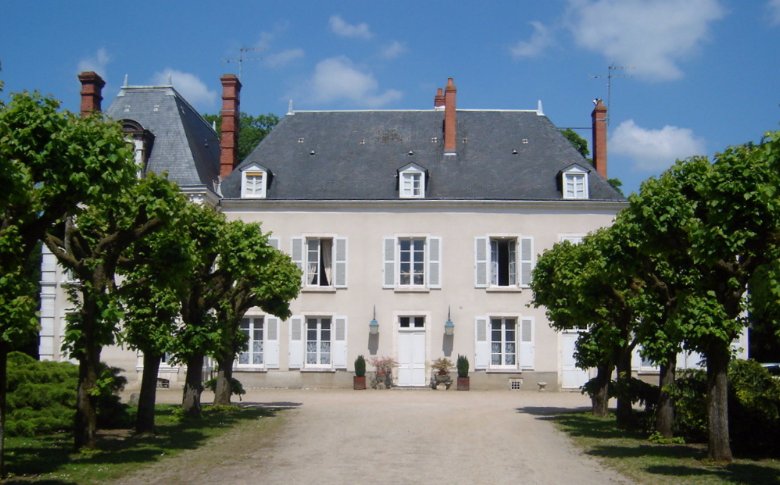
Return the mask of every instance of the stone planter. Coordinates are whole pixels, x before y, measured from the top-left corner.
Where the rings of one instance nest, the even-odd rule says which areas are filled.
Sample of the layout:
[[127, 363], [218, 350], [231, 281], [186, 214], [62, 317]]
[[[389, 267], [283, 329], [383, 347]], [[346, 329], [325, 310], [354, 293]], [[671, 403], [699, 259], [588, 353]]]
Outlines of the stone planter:
[[470, 378], [468, 377], [458, 377], [457, 380], [457, 390], [462, 391], [468, 391], [470, 388]]
[[366, 388], [366, 376], [360, 377], [355, 376], [354, 378], [353, 376], [353, 389], [356, 390], [365, 390]]

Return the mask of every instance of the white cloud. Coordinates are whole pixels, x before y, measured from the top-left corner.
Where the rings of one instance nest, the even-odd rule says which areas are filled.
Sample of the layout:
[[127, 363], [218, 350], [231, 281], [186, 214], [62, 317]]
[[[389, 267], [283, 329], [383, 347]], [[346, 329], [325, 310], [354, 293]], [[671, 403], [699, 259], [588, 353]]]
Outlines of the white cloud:
[[546, 48], [553, 44], [553, 38], [551, 33], [548, 28], [538, 21], [529, 22], [534, 28], [534, 32], [529, 41], [521, 41], [509, 50], [514, 58], [536, 57], [542, 54]]
[[93, 71], [100, 75], [105, 81], [106, 77], [106, 67], [111, 58], [111, 57], [107, 52], [105, 48], [99, 48], [94, 57], [83, 59], [78, 63], [78, 72]]
[[332, 15], [329, 20], [330, 27], [333, 32], [340, 36], [347, 37], [353, 37], [365, 39], [369, 39], [374, 36], [369, 29], [368, 24], [362, 23], [355, 25], [348, 24], [338, 15]]
[[381, 57], [387, 59], [394, 59], [403, 53], [407, 51], [406, 46], [402, 43], [398, 41], [394, 41], [388, 45], [383, 48], [380, 54]]
[[270, 67], [275, 68], [282, 67], [297, 59], [304, 58], [304, 50], [300, 48], [296, 48], [294, 49], [288, 49], [279, 53], [269, 55], [265, 59], [265, 63]]
[[217, 97], [216, 91], [209, 91], [206, 85], [195, 75], [176, 70], [167, 67], [164, 71], [155, 73], [152, 81], [154, 85], [167, 85], [172, 84], [181, 95], [189, 102], [193, 104], [206, 104], [213, 105]]
[[717, 0], [569, 0], [569, 26], [578, 45], [601, 54], [611, 63], [636, 67], [635, 73], [654, 81], [674, 80], [684, 75], [677, 63], [692, 55], [708, 37], [710, 24], [724, 16], [726, 11]]
[[770, 12], [771, 21], [773, 25], [780, 25], [780, 0], [769, 0], [766, 5]]
[[356, 106], [375, 108], [395, 102], [401, 99], [403, 95], [400, 91], [391, 89], [378, 93], [378, 83], [371, 72], [365, 72], [354, 66], [351, 60], [344, 56], [340, 56], [323, 60], [316, 65], [314, 74], [309, 84], [308, 92], [305, 98], [314, 102], [347, 101]]
[[634, 171], [662, 171], [672, 166], [677, 159], [683, 159], [695, 155], [706, 155], [705, 139], [695, 136], [692, 130], [668, 125], [659, 130], [645, 129], [636, 125], [632, 119], [620, 124], [611, 135], [608, 144], [608, 149], [610, 153], [631, 158], [634, 163]]

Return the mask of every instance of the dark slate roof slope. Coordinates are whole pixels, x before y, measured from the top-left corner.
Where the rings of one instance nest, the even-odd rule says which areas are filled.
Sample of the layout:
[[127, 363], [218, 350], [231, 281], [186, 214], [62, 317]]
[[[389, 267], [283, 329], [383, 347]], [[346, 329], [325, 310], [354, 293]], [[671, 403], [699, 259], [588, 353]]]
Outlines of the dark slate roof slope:
[[267, 199], [296, 200], [398, 200], [397, 171], [412, 162], [426, 169], [429, 177], [424, 198], [438, 200], [561, 200], [560, 171], [575, 163], [588, 171], [590, 200], [623, 200], [622, 196], [606, 183], [549, 120], [535, 111], [493, 111], [457, 110], [457, 155], [444, 155], [443, 128], [444, 111], [390, 111], [300, 112], [285, 116], [273, 130], [222, 184], [222, 193], [227, 198], [240, 198], [240, 168], [256, 162], [272, 172]]
[[170, 178], [182, 187], [203, 185], [212, 191], [219, 176], [219, 143], [217, 135], [211, 127], [174, 88], [167, 86], [138, 87], [125, 85], [106, 112], [109, 117], [116, 120], [131, 119], [156, 136], [146, 169], [158, 173], [168, 172]]

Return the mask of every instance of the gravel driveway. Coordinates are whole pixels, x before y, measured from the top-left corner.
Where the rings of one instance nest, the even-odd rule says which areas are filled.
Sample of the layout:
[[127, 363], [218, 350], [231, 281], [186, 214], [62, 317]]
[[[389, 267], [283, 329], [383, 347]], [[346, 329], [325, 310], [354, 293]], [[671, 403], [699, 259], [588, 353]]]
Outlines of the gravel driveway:
[[[249, 390], [243, 403], [260, 403], [264, 406], [289, 408], [283, 413], [285, 422], [271, 433], [260, 434], [249, 425], [239, 427], [226, 436], [199, 449], [145, 468], [118, 484], [189, 484], [193, 483], [236, 484], [370, 484], [384, 485], [407, 484], [628, 484], [632, 482], [581, 453], [549, 422], [549, 416], [562, 411], [588, 408], [589, 400], [577, 393], [552, 393], [519, 391], [347, 390]], [[181, 393], [173, 390], [160, 393], [159, 402], [178, 402]], [[204, 393], [204, 403], [210, 396]]]

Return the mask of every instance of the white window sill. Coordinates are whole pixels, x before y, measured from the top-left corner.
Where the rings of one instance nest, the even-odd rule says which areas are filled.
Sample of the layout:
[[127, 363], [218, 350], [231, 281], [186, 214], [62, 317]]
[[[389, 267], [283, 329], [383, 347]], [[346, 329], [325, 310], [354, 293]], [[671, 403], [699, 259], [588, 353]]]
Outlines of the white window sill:
[[493, 374], [521, 374], [523, 371], [519, 369], [508, 369], [492, 368], [488, 368], [487, 370], [486, 368], [486, 373]]
[[490, 286], [486, 288], [486, 292], [497, 293], [518, 293], [522, 292], [522, 288], [517, 286]]
[[429, 293], [430, 289], [426, 287], [402, 286], [398, 286], [393, 289], [397, 293]]
[[334, 293], [338, 290], [334, 287], [330, 286], [305, 286], [301, 288], [301, 292], [308, 293]]
[[335, 373], [337, 369], [329, 368], [303, 368], [299, 370], [302, 373]]
[[243, 372], [264, 373], [268, 370], [264, 367], [256, 366], [243, 366], [243, 365], [240, 367], [235, 367], [233, 368], [233, 372], [239, 372], [239, 373]]

